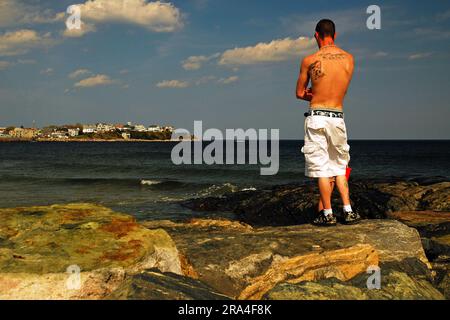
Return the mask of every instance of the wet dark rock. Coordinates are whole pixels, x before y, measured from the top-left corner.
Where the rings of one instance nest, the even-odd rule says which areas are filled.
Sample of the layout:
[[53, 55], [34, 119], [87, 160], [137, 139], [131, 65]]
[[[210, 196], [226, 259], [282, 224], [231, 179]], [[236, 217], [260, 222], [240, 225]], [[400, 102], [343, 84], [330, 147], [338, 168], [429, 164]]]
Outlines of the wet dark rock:
[[147, 270], [132, 276], [125, 280], [107, 299], [120, 300], [229, 300], [230, 298], [224, 295], [215, 292], [208, 286], [197, 280], [171, 273], [162, 273], [155, 269]]
[[[317, 188], [313, 185], [284, 185], [262, 190], [239, 192], [227, 194], [221, 197], [214, 197], [193, 199], [180, 203], [185, 207], [195, 211], [206, 212], [232, 212], [236, 214], [236, 219], [254, 226], [282, 226], [309, 223], [314, 216], [319, 198]], [[416, 182], [401, 182], [379, 183], [355, 182], [350, 184], [351, 194], [354, 209], [360, 213], [362, 217], [372, 219], [386, 218], [388, 212], [424, 210], [450, 211], [450, 181], [427, 185], [420, 185]], [[339, 215], [341, 206], [338, 192], [334, 191], [333, 206]]]

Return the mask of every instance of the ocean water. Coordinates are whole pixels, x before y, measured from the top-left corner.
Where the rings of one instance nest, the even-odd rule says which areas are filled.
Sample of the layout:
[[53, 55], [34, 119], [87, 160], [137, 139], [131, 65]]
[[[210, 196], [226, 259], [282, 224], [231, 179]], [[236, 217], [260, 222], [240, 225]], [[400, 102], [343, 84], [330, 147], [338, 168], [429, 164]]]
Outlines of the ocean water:
[[[177, 166], [171, 163], [171, 151], [175, 143], [34, 143], [0, 143], [0, 208], [75, 202], [89, 202], [103, 204], [116, 210], [134, 215], [139, 219], [175, 219], [198, 214], [180, 207], [178, 202], [185, 199], [215, 195], [247, 189], [257, 189], [279, 184], [298, 183], [312, 183], [304, 175], [304, 158], [300, 151], [304, 141], [280, 141], [280, 170], [276, 176], [260, 176], [260, 165], [187, 165]], [[351, 155], [352, 179], [384, 181], [395, 179], [419, 181], [425, 183], [432, 181], [450, 181], [450, 141], [351, 141]]]

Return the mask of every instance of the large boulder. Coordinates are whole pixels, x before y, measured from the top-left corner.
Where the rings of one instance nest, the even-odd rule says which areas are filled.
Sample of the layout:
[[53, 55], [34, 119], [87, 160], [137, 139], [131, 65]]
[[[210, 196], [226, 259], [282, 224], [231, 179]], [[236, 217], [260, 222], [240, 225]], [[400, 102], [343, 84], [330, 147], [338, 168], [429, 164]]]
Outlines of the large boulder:
[[390, 218], [398, 220], [409, 226], [417, 229], [421, 235], [423, 244], [428, 257], [433, 260], [441, 256], [450, 256], [450, 212], [424, 211], [401, 211], [399, 212], [394, 212], [387, 214]]
[[390, 218], [396, 219], [418, 230], [422, 238], [422, 243], [428, 258], [431, 262], [435, 274], [434, 281], [435, 285], [444, 293], [447, 299], [450, 299], [450, 212], [424, 211], [402, 211], [398, 212], [393, 212], [388, 214]]
[[[358, 225], [329, 228], [318, 228], [310, 225], [254, 228], [241, 222], [222, 220], [201, 220], [197, 219], [186, 223], [178, 223], [167, 221], [148, 221], [143, 224], [150, 229], [164, 228], [173, 238], [179, 250], [188, 261], [196, 278], [212, 287], [216, 291], [234, 298], [253, 299], [261, 298], [279, 284], [287, 282], [298, 283], [305, 281], [318, 281], [330, 278], [335, 278], [345, 282], [363, 273], [367, 280], [366, 270], [369, 265], [378, 265], [383, 272], [397, 272], [406, 274], [412, 279], [429, 284], [432, 279], [429, 263], [425, 255], [418, 232], [397, 221], [387, 220], [367, 220]], [[398, 292], [397, 298], [404, 297]]]
[[277, 284], [286, 281], [290, 283], [298, 283], [308, 280], [320, 280], [324, 278], [335, 278], [344, 281], [350, 280], [357, 275], [365, 272], [371, 267], [378, 267], [379, 261], [378, 253], [371, 245], [357, 245], [355, 246], [343, 249], [320, 252], [297, 256], [293, 258], [283, 259], [272, 264], [264, 274], [253, 279], [252, 283], [245, 288], [237, 298], [245, 300], [259, 300]]
[[397, 211], [419, 211], [423, 210], [442, 211], [450, 211], [450, 182], [443, 182], [423, 185], [413, 182], [398, 182], [396, 183], [386, 183], [376, 184], [376, 189], [383, 193], [388, 194], [391, 196], [387, 204], [388, 211], [394, 212]]
[[264, 299], [271, 300], [444, 300], [444, 296], [427, 281], [413, 278], [405, 273], [391, 270], [382, 274], [380, 288], [369, 289], [366, 284], [367, 278], [365, 275], [358, 276], [347, 282], [334, 278], [327, 279], [314, 282], [308, 281], [296, 284], [283, 282], [279, 284], [264, 295]]
[[[184, 266], [174, 243], [169, 235], [162, 229], [150, 230], [141, 226], [130, 216], [117, 213], [105, 207], [88, 204], [70, 204], [41, 207], [35, 207], [8, 209], [0, 209], [0, 289], [0, 299], [96, 299], [101, 298], [113, 291], [123, 280], [126, 274], [150, 268], [156, 268], [164, 272], [183, 274]], [[68, 285], [68, 281], [72, 281], [80, 271], [80, 286], [73, 290], [73, 285]]]
[[[206, 212], [233, 212], [238, 220], [254, 226], [278, 226], [302, 224], [310, 222], [315, 213], [319, 198], [316, 186], [312, 184], [292, 185], [277, 186], [261, 190], [239, 192], [227, 194], [221, 197], [200, 198], [183, 201], [181, 205], [195, 211]], [[351, 195], [354, 209], [366, 218], [385, 218], [389, 212], [423, 210], [450, 211], [450, 182], [444, 182], [422, 185], [416, 182], [398, 182], [384, 183], [350, 182]], [[341, 205], [337, 190], [333, 197], [333, 207], [338, 209]]]
[[216, 292], [208, 286], [197, 280], [171, 273], [162, 273], [157, 270], [147, 270], [129, 277], [106, 299], [119, 300], [228, 300], [231, 298]]

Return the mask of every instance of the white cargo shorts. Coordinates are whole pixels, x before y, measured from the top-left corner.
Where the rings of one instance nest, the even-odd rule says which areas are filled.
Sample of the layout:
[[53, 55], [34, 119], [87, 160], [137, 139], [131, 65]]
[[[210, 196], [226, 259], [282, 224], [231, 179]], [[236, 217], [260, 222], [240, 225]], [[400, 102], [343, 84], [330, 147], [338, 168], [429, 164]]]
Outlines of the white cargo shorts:
[[302, 150], [305, 156], [305, 176], [314, 178], [327, 177], [344, 176], [350, 160], [350, 147], [347, 142], [347, 135], [345, 121], [341, 118], [335, 118], [324, 116], [315, 116], [308, 116], [305, 121], [305, 144]]

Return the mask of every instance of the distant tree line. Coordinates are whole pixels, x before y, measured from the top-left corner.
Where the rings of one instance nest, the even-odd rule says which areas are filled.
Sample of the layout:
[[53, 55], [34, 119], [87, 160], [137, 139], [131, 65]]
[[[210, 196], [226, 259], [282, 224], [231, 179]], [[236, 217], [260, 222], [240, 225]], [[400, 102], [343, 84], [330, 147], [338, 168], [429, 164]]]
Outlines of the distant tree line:
[[170, 140], [172, 136], [172, 132], [168, 131], [158, 132], [142, 132], [132, 131], [131, 133], [130, 131], [131, 137], [131, 139], [150, 140]]

